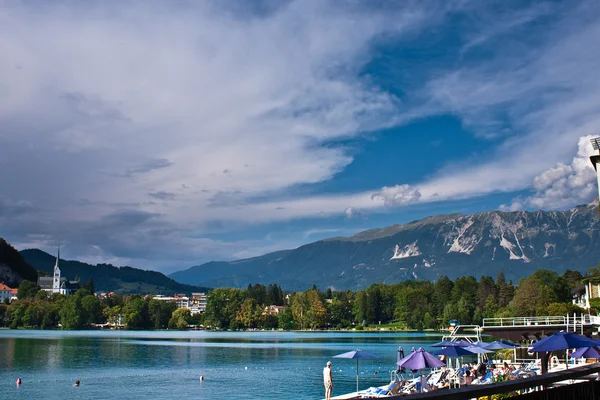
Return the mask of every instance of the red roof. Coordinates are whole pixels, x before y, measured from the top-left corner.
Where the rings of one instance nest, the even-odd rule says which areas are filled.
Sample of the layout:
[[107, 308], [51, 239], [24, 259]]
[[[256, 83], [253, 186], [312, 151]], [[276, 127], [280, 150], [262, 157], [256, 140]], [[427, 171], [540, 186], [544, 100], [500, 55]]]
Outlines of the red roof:
[[13, 289], [9, 287], [5, 284], [2, 282], [0, 282], [0, 290], [12, 290], [10, 291], [17, 290], [18, 292], [18, 289]]

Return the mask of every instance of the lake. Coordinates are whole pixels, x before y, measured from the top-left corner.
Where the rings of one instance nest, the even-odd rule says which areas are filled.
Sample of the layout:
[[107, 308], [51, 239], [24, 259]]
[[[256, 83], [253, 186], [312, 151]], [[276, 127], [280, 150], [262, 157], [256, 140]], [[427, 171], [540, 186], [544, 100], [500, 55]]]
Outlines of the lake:
[[[169, 398], [188, 399], [323, 399], [322, 370], [328, 360], [333, 362], [334, 395], [355, 391], [356, 360], [331, 358], [335, 354], [358, 349], [381, 355], [379, 360], [359, 360], [360, 389], [387, 384], [395, 364], [397, 347], [401, 345], [407, 352], [413, 347], [423, 347], [431, 351], [430, 345], [441, 339], [441, 333], [294, 332], [122, 331], [54, 331], [0, 330], [0, 391], [2, 399], [165, 399]], [[24, 383], [17, 389], [15, 383], [18, 376]], [[82, 382], [80, 387], [71, 386], [78, 379]]]

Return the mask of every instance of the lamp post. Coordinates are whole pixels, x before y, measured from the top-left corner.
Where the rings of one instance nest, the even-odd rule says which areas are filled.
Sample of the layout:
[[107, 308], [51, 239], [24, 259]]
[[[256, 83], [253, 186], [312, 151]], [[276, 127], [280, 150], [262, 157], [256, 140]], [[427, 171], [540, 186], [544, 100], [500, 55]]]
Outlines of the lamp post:
[[595, 150], [599, 153], [590, 156], [590, 160], [592, 163], [596, 171], [597, 180], [598, 184], [599, 196], [600, 199], [600, 169], [598, 164], [600, 163], [600, 137], [596, 138], [590, 139], [594, 150]]

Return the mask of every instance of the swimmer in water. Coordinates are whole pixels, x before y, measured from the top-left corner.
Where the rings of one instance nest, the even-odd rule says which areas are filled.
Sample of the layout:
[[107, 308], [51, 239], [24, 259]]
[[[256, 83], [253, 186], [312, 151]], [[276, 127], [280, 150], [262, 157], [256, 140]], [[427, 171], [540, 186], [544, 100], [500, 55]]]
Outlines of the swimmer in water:
[[17, 378], [16, 382], [16, 386], [19, 387], [21, 385], [22, 381], [20, 377], [18, 378]]
[[80, 380], [78, 380], [75, 382], [76, 383], [72, 385], [75, 387], [79, 387], [80, 385]]

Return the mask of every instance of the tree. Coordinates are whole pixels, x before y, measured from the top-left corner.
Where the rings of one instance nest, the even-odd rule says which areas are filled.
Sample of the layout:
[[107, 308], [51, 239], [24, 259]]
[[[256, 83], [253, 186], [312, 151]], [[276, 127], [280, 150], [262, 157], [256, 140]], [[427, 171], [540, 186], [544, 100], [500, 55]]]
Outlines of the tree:
[[452, 291], [453, 286], [453, 282], [445, 275], [437, 280], [434, 285], [433, 289], [433, 293], [432, 297], [433, 307], [435, 314], [439, 316], [443, 314], [445, 306], [450, 302]]
[[68, 296], [60, 308], [59, 312], [62, 329], [81, 329], [85, 321], [85, 317], [82, 312], [81, 303], [79, 296]]
[[93, 278], [90, 277], [89, 279], [83, 287], [84, 289], [88, 290], [91, 294], [95, 294], [95, 287]]
[[131, 295], [127, 300], [125, 305], [122, 309], [123, 324], [124, 323], [128, 329], [140, 329], [149, 328], [151, 325], [148, 312], [148, 303], [139, 295]]
[[504, 274], [501, 270], [497, 277], [496, 282], [498, 289], [498, 308], [502, 308], [507, 306], [510, 303], [514, 296], [514, 287], [511, 285], [506, 283]]
[[169, 329], [176, 329], [183, 330], [187, 328], [191, 319], [191, 313], [189, 309], [185, 308], [179, 308], [173, 312], [173, 314], [168, 324]]
[[149, 317], [151, 322], [154, 329], [163, 329], [167, 328], [173, 313], [177, 308], [177, 304], [175, 302], [152, 299], [148, 303], [148, 307]]
[[353, 313], [356, 320], [358, 324], [365, 324], [367, 316], [367, 297], [366, 292], [362, 290], [356, 293], [355, 299], [353, 307]]
[[498, 289], [492, 277], [486, 276], [482, 276], [478, 285], [477, 292], [477, 306], [482, 310], [484, 309], [487, 301], [490, 296], [497, 302], [498, 294]]
[[287, 306], [289, 307], [285, 307], [284, 311], [278, 315], [278, 325], [279, 329], [288, 330], [290, 330], [294, 328], [294, 319], [291, 307]]
[[325, 307], [320, 297], [319, 291], [315, 290], [310, 290], [307, 294], [307, 299], [309, 307], [307, 314], [307, 322], [311, 329], [321, 328], [325, 326], [327, 317], [327, 312]]
[[19, 300], [31, 299], [35, 298], [36, 294], [40, 290], [39, 286], [35, 283], [31, 281], [27, 280], [22, 280], [18, 288], [18, 292], [17, 296]]
[[83, 296], [81, 299], [81, 306], [84, 313], [85, 323], [89, 324], [98, 323], [102, 322], [103, 315], [102, 314], [102, 309], [100, 303], [98, 299], [95, 295], [92, 294]]
[[262, 314], [262, 310], [259, 306], [254, 298], [248, 298], [241, 304], [240, 308], [236, 314], [236, 320], [242, 327], [247, 328], [256, 328]]

